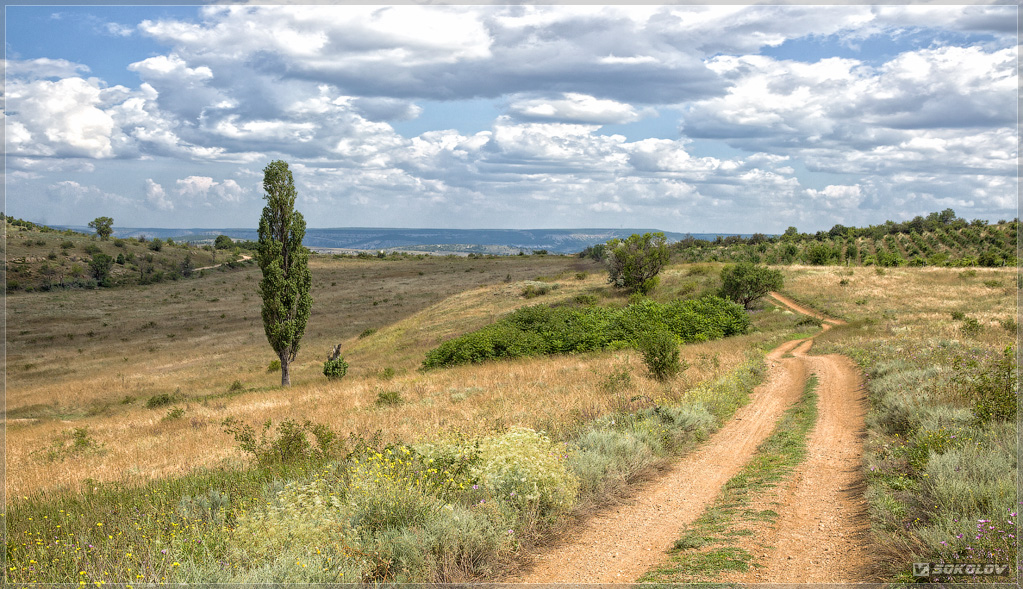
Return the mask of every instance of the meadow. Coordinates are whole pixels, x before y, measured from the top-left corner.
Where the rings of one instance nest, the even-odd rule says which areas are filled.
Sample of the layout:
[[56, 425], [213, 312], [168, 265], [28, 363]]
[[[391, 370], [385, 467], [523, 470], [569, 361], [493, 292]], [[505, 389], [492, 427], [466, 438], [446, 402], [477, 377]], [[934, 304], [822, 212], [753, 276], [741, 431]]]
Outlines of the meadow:
[[[757, 380], [765, 351], [788, 339], [817, 331], [800, 317], [767, 304], [753, 313], [751, 333], [682, 347], [683, 375], [663, 383], [650, 375], [637, 351], [628, 349], [508, 360], [421, 372], [423, 358], [440, 343], [497, 321], [518, 307], [541, 303], [625, 306], [629, 298], [610, 288], [598, 263], [573, 257], [359, 259], [312, 256], [314, 307], [289, 389], [281, 390], [259, 317], [258, 269], [250, 265], [212, 270], [201, 277], [114, 289], [15, 293], [8, 296], [5, 525], [9, 534], [9, 580], [71, 582], [188, 581], [475, 580], [492, 578], [515, 558], [586, 512], [626, 492], [626, 484], [703, 440], [739, 406]], [[985, 370], [1015, 338], [1017, 278], [1011, 269], [788, 267], [785, 293], [851, 324], [819, 337], [821, 348], [851, 355], [871, 377], [872, 401], [876, 406], [865, 470], [887, 469], [885, 476], [869, 475], [876, 541], [888, 554], [954, 557], [965, 547], [946, 548], [963, 521], [985, 519], [1003, 524], [989, 551], [1007, 549], [1003, 509], [1012, 509], [1004, 482], [1015, 480], [1015, 463], [953, 483], [980, 498], [971, 503], [932, 485], [955, 469], [949, 449], [975, 461], [994, 447], [1015, 450], [1015, 431], [1001, 418], [979, 424], [973, 415], [975, 385], [955, 378], [967, 355]], [[320, 424], [335, 434], [298, 448], [305, 459], [277, 464], [241, 447], [237, 433], [223, 427], [226, 419], [258, 429], [269, 419], [274, 425], [256, 447], [281, 449], [283, 425]], [[662, 303], [716, 292], [721, 263], [669, 265], [651, 298]], [[920, 399], [939, 376], [946, 415], [934, 418], [921, 403], [894, 403], [904, 383], [883, 388], [881, 375], [913, 373], [935, 364], [937, 372], [918, 382]], [[509, 454], [533, 458], [532, 487], [518, 489], [498, 465]], [[351, 367], [345, 379], [330, 383], [322, 375], [323, 356], [338, 342]], [[970, 447], [927, 442], [956, 426], [984, 442]], [[888, 427], [892, 406], [906, 415], [898, 428]], [[402, 528], [386, 514], [405, 508]], [[295, 529], [291, 538], [266, 533], [272, 529]], [[298, 539], [305, 551], [283, 550]]]

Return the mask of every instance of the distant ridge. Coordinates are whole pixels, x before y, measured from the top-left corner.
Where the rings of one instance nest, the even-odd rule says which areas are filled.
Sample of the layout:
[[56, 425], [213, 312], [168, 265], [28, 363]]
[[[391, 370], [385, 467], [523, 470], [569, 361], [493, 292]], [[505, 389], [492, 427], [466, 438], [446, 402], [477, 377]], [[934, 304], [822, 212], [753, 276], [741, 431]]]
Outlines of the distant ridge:
[[[579, 252], [590, 246], [616, 238], [623, 238], [633, 234], [659, 231], [655, 229], [619, 229], [597, 228], [567, 229], [451, 229], [357, 228], [308, 228], [303, 244], [312, 249], [391, 250], [425, 251], [429, 252], [515, 254], [521, 251], [528, 253], [537, 250], [566, 254]], [[142, 235], [164, 239], [170, 238], [181, 241], [199, 242], [210, 240], [221, 234], [240, 240], [257, 240], [257, 229], [224, 228], [220, 229], [119, 228], [115, 226], [114, 236], [119, 237], [136, 237]], [[696, 238], [713, 240], [717, 236], [739, 235], [726, 233], [700, 233], [691, 235]], [[683, 240], [688, 234], [664, 231], [669, 242]], [[91, 233], [87, 227], [67, 226], [62, 228], [69, 228]]]

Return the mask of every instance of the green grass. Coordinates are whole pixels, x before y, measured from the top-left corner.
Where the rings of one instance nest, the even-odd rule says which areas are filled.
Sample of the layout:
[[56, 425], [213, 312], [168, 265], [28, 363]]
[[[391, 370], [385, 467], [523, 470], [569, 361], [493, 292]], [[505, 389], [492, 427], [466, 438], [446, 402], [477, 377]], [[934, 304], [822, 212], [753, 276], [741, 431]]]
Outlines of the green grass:
[[816, 375], [811, 375], [798, 402], [784, 413], [770, 436], [759, 445], [751, 461], [737, 474], [728, 481], [712, 504], [673, 545], [668, 562], [649, 571], [640, 578], [638, 582], [670, 583], [713, 582], [723, 573], [731, 571], [746, 571], [757, 564], [755, 558], [746, 550], [736, 545], [737, 539], [753, 533], [743, 525], [762, 521], [773, 522], [778, 515], [772, 510], [756, 510], [751, 507], [759, 496], [791, 474], [805, 456], [807, 435], [816, 422], [817, 414]]

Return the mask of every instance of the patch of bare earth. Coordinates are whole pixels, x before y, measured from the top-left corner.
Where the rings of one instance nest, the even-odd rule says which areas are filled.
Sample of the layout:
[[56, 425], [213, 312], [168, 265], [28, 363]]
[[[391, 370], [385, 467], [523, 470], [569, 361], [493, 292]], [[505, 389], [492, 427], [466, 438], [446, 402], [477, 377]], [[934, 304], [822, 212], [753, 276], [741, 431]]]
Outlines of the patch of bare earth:
[[748, 583], [845, 583], [870, 581], [874, 575], [873, 558], [870, 552], [869, 525], [862, 468], [865, 401], [862, 382], [852, 361], [841, 355], [805, 356], [801, 350], [794, 354], [818, 379], [818, 421], [807, 442], [807, 456], [794, 475], [777, 487], [755, 509], [771, 509], [779, 514], [774, 524], [761, 524], [743, 543], [758, 564], [745, 573], [729, 573], [721, 577], [720, 581]]
[[[800, 398], [808, 373], [818, 374], [818, 421], [808, 441], [808, 456], [795, 474], [758, 501], [757, 509], [771, 508], [779, 514], [775, 522], [754, 526], [754, 534], [741, 542], [754, 557], [755, 566], [747, 573], [729, 575], [721, 581], [789, 583], [859, 582], [867, 580], [871, 561], [861, 468], [865, 406], [862, 382], [853, 362], [842, 356], [806, 356], [812, 340], [791, 340], [768, 355], [768, 380], [754, 391], [751, 402], [709, 440], [654, 479], [637, 487], [630, 503], [606, 509], [565, 533], [555, 544], [535, 555], [505, 582], [536, 583], [600, 583], [631, 582], [665, 559], [665, 554], [686, 527], [704, 512], [722, 488], [751, 458], [759, 444], [771, 433], [784, 410]], [[794, 310], [823, 319], [825, 328], [842, 323], [804, 308], [774, 292], [772, 297]]]

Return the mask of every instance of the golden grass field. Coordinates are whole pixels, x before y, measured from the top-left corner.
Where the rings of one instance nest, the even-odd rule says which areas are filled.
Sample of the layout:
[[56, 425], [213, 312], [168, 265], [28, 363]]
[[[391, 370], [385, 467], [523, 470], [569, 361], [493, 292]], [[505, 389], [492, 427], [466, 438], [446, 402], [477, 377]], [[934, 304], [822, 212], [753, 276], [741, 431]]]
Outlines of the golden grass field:
[[[690, 346], [683, 351], [691, 368], [668, 388], [648, 378], [636, 351], [512, 361], [422, 373], [417, 370], [427, 351], [442, 341], [491, 322], [520, 305], [569, 300], [581, 294], [615, 297], [598, 265], [573, 258], [531, 256], [496, 260], [440, 259], [389, 261], [313, 257], [314, 307], [299, 356], [292, 368], [292, 388], [279, 389], [279, 373], [266, 372], [273, 355], [262, 332], [257, 268], [210, 274], [202, 278], [127, 289], [20, 294], [8, 297], [7, 498], [49, 490], [79, 488], [86, 481], [136, 481], [179, 474], [193, 468], [240, 461], [243, 455], [219, 424], [229, 416], [254, 424], [291, 418], [328, 424], [338, 431], [370, 434], [380, 429], [387, 439], [418, 440], [447, 429], [478, 433], [503, 426], [522, 425], [556, 432], [600, 415], [634, 395], [675, 395], [690, 385], [735, 366], [762, 335]], [[101, 450], [49, 461], [46, 450], [64, 441], [69, 431], [85, 426]], [[343, 342], [343, 354], [352, 367], [344, 380], [329, 383], [321, 374], [324, 355], [335, 342]], [[559, 283], [559, 288], [541, 299], [522, 298], [523, 282], [541, 277]], [[629, 386], [612, 392], [605, 384], [613, 372], [629, 372]], [[146, 400], [161, 393], [175, 395], [176, 403], [147, 409]], [[382, 392], [397, 392], [404, 402], [394, 407], [376, 404]], [[667, 270], [666, 286], [684, 280], [682, 270]], [[178, 418], [168, 417], [173, 409], [183, 409]], [[230, 391], [237, 380], [242, 389]]]
[[[491, 322], [520, 305], [569, 300], [580, 294], [613, 296], [598, 265], [572, 258], [538, 257], [480, 260], [442, 258], [398, 261], [340, 259], [318, 256], [312, 259], [314, 308], [292, 376], [294, 387], [279, 389], [279, 374], [265, 370], [274, 355], [266, 343], [259, 318], [258, 269], [252, 267], [191, 280], [124, 289], [20, 294], [8, 297], [7, 498], [63, 488], [79, 488], [86, 480], [127, 482], [174, 475], [197, 467], [240, 462], [244, 457], [219, 423], [229, 416], [254, 424], [287, 418], [325, 423], [339, 431], [368, 434], [381, 429], [386, 439], [418, 440], [449, 429], [479, 434], [502, 426], [521, 425], [559, 433], [639, 396], [680, 396], [688, 386], [731, 369], [744, 359], [749, 348], [783, 336], [764, 327], [751, 335], [684, 347], [682, 355], [690, 366], [684, 376], [666, 387], [647, 377], [638, 353], [631, 351], [510, 361], [421, 373], [417, 370], [427, 350], [446, 339]], [[957, 338], [959, 326], [948, 318], [951, 311], [966, 311], [984, 326], [976, 337], [993, 346], [1012, 340], [999, 322], [1016, 315], [1015, 275], [1011, 269], [885, 268], [785, 267], [786, 292], [829, 313], [851, 320], [869, 319], [894, 334], [925, 330], [928, 337]], [[86, 426], [101, 450], [51, 462], [45, 452], [73, 429]], [[716, 279], [717, 266], [698, 272], [682, 265], [664, 270], [662, 292], [678, 291], [686, 280]], [[338, 341], [351, 368], [343, 380], [329, 383], [321, 374], [324, 353]], [[523, 281], [544, 276], [561, 287], [537, 300], [521, 297]], [[147, 409], [145, 401], [160, 392], [177, 395], [174, 404]], [[625, 371], [630, 375], [625, 389], [608, 387], [612, 375]], [[395, 406], [377, 404], [378, 395], [396, 392], [404, 402]], [[174, 408], [184, 409], [179, 418], [168, 417]], [[242, 390], [229, 391], [236, 380]]]

